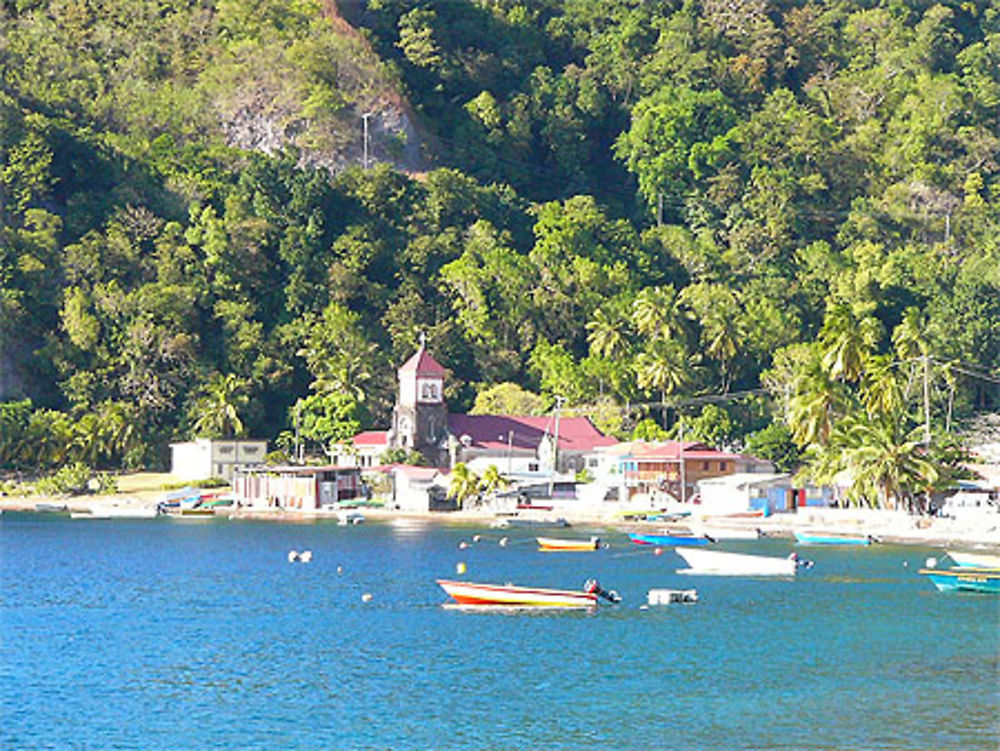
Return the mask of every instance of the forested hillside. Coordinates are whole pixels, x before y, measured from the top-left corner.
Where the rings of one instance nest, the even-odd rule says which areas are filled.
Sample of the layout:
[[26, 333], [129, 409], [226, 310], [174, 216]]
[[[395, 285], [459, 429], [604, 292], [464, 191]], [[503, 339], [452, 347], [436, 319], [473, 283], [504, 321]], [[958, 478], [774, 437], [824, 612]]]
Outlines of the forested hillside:
[[[129, 0], [45, 2], [14, 0], [3, 4], [0, 313], [3, 347], [0, 461], [15, 466], [53, 465], [72, 457], [107, 466], [155, 464], [169, 439], [237, 431], [276, 440], [299, 414], [308, 436], [326, 441], [387, 420], [397, 366], [425, 332], [435, 357], [452, 369], [450, 405], [463, 410], [488, 386], [511, 382], [589, 414], [619, 434], [684, 415], [704, 437], [792, 457], [808, 447], [815, 463], [861, 444], [916, 445], [928, 406], [936, 444], [963, 418], [1000, 402], [1000, 13], [993, 2], [560, 0], [198, 1]], [[772, 396], [663, 411], [652, 404], [767, 388]], [[364, 168], [362, 121], [369, 116], [371, 164]]]

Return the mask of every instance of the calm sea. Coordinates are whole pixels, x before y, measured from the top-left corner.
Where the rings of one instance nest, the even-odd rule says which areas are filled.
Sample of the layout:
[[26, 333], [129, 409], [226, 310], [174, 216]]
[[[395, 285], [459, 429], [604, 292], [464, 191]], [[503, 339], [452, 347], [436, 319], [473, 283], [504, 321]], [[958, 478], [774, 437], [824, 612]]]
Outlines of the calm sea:
[[[10, 513], [0, 516], [3, 591], [0, 657], [0, 747], [7, 749], [504, 749], [601, 747], [623, 749], [996, 749], [1000, 738], [1000, 597], [939, 593], [915, 572], [936, 549], [879, 546], [863, 549], [800, 549], [817, 565], [794, 580], [695, 578], [675, 574], [684, 563], [670, 551], [658, 556], [630, 545], [620, 533], [605, 532], [610, 548], [594, 553], [539, 553], [528, 531], [508, 533], [510, 544], [501, 547], [496, 530], [446, 525], [376, 523], [354, 526], [229, 521], [125, 520], [95, 521]], [[466, 563], [468, 580], [579, 588], [590, 575], [624, 595], [624, 602], [592, 613], [470, 613], [446, 608], [435, 577], [456, 578], [457, 564]], [[642, 609], [648, 588], [698, 588], [699, 603]], [[726, 549], [784, 556], [794, 548], [788, 539], [721, 544]], [[314, 551], [310, 564], [289, 564], [292, 549]], [[460, 549], [478, 531], [484, 539]]]

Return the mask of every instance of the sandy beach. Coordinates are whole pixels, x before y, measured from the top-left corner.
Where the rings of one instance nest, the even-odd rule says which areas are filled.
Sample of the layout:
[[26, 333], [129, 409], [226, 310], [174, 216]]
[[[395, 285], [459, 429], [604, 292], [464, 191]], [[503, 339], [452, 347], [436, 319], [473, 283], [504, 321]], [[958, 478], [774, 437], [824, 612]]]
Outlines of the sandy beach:
[[[869, 535], [885, 543], [1000, 550], [1000, 515], [982, 515], [961, 519], [912, 516], [900, 511], [848, 508], [821, 508], [809, 507], [765, 517], [692, 517], [690, 522], [729, 528], [759, 530], [771, 537], [791, 537], [796, 530]], [[64, 507], [66, 511], [78, 514], [90, 512], [96, 517], [104, 513], [127, 510], [148, 511], [156, 508], [168, 492], [161, 489], [137, 489], [127, 493], [54, 497], [32, 496], [10, 496], [0, 498], [0, 510], [36, 512], [39, 506]], [[564, 519], [571, 527], [595, 528], [622, 531], [647, 530], [668, 526], [660, 522], [623, 521], [619, 508], [607, 512], [573, 508], [571, 502], [546, 511], [524, 511], [519, 513], [518, 519], [542, 522]], [[411, 520], [415, 522], [488, 526], [499, 518], [490, 511], [474, 509], [452, 512], [419, 513], [403, 512], [372, 506], [362, 508], [363, 515], [370, 520]], [[244, 509], [223, 508], [217, 512], [220, 516], [285, 522], [308, 521], [334, 517], [333, 513], [306, 514], [292, 511], [251, 512]], [[670, 526], [684, 526], [687, 520]]]

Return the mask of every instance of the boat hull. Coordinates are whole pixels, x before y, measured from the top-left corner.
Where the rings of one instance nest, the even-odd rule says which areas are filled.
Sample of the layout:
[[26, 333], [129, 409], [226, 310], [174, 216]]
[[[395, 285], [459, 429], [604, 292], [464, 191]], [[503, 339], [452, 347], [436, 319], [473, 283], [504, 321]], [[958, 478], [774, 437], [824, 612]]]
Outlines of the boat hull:
[[628, 537], [634, 544], [657, 546], [696, 546], [708, 544], [709, 540], [704, 537], [689, 535], [653, 534], [629, 533]]
[[866, 546], [871, 544], [871, 538], [867, 536], [835, 535], [831, 534], [819, 534], [800, 532], [794, 532], [795, 538], [798, 544], [815, 545], [843, 545]]
[[691, 548], [684, 549], [678, 548], [675, 552], [685, 560], [690, 568], [678, 570], [676, 573], [697, 575], [756, 576], [795, 576], [797, 569], [797, 563], [794, 559], [755, 555], [750, 555]]
[[971, 553], [952, 551], [948, 551], [947, 555], [953, 560], [956, 565], [963, 567], [977, 567], [996, 568], [1000, 569], [1000, 555], [995, 554], [977, 553]]
[[487, 606], [549, 608], [592, 608], [597, 606], [597, 594], [589, 592], [526, 587], [511, 585], [500, 585], [444, 580], [436, 580], [440, 587], [457, 603], [464, 606]]
[[959, 567], [948, 570], [920, 569], [919, 573], [928, 577], [939, 591], [963, 591], [994, 594], [1000, 594], [1000, 569], [977, 569], [970, 567]]
[[601, 543], [597, 537], [592, 537], [588, 540], [579, 540], [556, 538], [540, 537], [536, 537], [540, 550], [548, 552], [585, 552], [597, 550]]

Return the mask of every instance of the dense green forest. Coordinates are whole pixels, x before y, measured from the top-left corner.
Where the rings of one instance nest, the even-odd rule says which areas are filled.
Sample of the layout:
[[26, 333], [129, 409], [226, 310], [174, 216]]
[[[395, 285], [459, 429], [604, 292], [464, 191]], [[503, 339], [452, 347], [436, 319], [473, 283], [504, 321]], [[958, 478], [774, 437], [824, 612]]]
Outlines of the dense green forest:
[[[517, 383], [545, 410], [556, 395], [617, 435], [654, 435], [684, 415], [690, 435], [754, 449], [793, 467], [803, 454], [820, 477], [876, 446], [926, 485], [940, 478], [920, 445], [929, 422], [938, 453], [963, 419], [1000, 403], [1000, 11], [993, 2], [738, 0], [379, 0], [343, 2], [308, 0], [5, 0], [2, 6], [0, 317], [1, 356], [0, 465], [46, 468], [77, 459], [99, 467], [155, 466], [170, 440], [198, 435], [250, 434], [286, 444], [296, 413], [307, 436], [320, 443], [388, 422], [398, 367], [424, 332], [435, 357], [451, 369], [449, 404], [460, 411], [493, 385]], [[370, 165], [358, 153], [362, 118], [386, 101], [411, 114], [416, 128], [372, 132]], [[868, 494], [895, 492], [882, 473]]]

